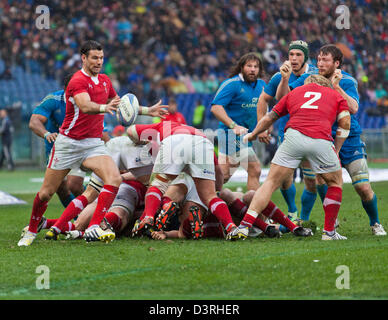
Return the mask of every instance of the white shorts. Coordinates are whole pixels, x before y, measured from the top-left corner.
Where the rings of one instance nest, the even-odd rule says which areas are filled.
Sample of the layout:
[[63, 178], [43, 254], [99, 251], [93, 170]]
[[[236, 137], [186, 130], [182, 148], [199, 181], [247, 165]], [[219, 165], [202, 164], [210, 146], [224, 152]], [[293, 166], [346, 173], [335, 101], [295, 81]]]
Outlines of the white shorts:
[[139, 196], [137, 190], [133, 187], [125, 183], [121, 183], [117, 194], [112, 204], [110, 209], [117, 207], [124, 209], [128, 215], [129, 219], [131, 219], [131, 217], [135, 211], [136, 208], [139, 204]]
[[340, 170], [341, 166], [339, 158], [335, 150], [334, 145], [331, 141], [320, 139], [315, 139], [307, 136], [294, 129], [288, 128], [285, 134], [285, 138], [282, 144], [280, 145], [273, 158], [272, 163], [285, 167], [294, 169], [298, 167], [301, 161], [305, 159], [309, 161], [313, 172], [318, 173], [325, 173], [334, 172]]
[[181, 173], [180, 175], [171, 182], [171, 185], [175, 185], [182, 184], [186, 186], [188, 191], [185, 197], [184, 201], [190, 201], [195, 203], [201, 206], [207, 210], [207, 208], [200, 199], [199, 195], [198, 195], [194, 181], [191, 176], [185, 173]]
[[86, 171], [81, 170], [80, 168], [75, 168], [77, 169], [71, 169], [71, 170], [68, 174], [68, 176], [76, 176], [84, 178], [86, 177]]
[[161, 173], [175, 175], [179, 175], [181, 172], [185, 172], [196, 178], [200, 178], [210, 180], [215, 180], [214, 151], [214, 146], [209, 140], [201, 136], [185, 134], [177, 134], [166, 137], [162, 142], [154, 164], [153, 173]]
[[51, 150], [47, 167], [56, 170], [72, 169], [76, 169], [80, 168], [83, 162], [88, 158], [96, 156], [109, 155], [106, 149], [104, 142], [99, 138], [88, 138], [80, 140], [72, 139], [63, 135], [59, 134], [56, 139], [54, 145]]

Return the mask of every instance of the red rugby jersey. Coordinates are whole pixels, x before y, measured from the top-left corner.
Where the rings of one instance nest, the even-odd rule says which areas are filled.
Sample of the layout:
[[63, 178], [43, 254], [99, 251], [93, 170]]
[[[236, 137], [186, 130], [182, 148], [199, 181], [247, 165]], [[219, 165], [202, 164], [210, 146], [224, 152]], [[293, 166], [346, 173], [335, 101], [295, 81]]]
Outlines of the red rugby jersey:
[[85, 71], [81, 69], [73, 75], [66, 89], [66, 111], [63, 123], [59, 131], [60, 133], [73, 139], [79, 140], [87, 138], [101, 138], [103, 129], [104, 113], [98, 114], [89, 114], [83, 113], [79, 107], [75, 103], [74, 96], [80, 93], [84, 92], [88, 93], [92, 101], [98, 104], [106, 104], [108, 99], [115, 97], [116, 93], [108, 76], [104, 74], [99, 74], [95, 77], [89, 76]]
[[349, 110], [346, 100], [337, 92], [333, 89], [312, 83], [297, 88], [292, 91], [281, 99], [278, 103], [272, 110], [281, 117], [289, 113], [290, 117], [286, 125], [285, 132], [288, 128], [292, 128], [311, 138], [333, 141], [331, 130], [333, 125], [336, 120], [338, 114], [343, 111]]

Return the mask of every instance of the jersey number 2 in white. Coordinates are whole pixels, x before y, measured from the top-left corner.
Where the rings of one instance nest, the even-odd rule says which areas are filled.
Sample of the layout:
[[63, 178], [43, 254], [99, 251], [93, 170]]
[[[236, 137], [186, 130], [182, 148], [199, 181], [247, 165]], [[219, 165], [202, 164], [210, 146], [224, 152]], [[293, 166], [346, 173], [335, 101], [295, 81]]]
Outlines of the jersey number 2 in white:
[[320, 99], [322, 94], [319, 92], [311, 92], [309, 91], [305, 93], [304, 97], [308, 98], [312, 96], [312, 98], [310, 99], [301, 106], [300, 108], [313, 109], [318, 109], [318, 107], [317, 105], [313, 105], [313, 103]]

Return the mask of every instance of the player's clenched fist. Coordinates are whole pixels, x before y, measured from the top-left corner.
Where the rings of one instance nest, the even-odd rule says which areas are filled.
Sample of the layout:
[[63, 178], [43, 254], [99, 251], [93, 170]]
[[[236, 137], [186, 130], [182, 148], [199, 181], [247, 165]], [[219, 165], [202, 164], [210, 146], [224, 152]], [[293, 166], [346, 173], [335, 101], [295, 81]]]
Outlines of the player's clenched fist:
[[341, 69], [336, 69], [334, 72], [331, 80], [334, 87], [339, 85], [339, 81], [340, 82], [342, 78], [342, 74]]
[[291, 64], [289, 60], [288, 60], [284, 62], [280, 68], [280, 72], [282, 77], [285, 78], [289, 78], [291, 74], [292, 70], [292, 68]]

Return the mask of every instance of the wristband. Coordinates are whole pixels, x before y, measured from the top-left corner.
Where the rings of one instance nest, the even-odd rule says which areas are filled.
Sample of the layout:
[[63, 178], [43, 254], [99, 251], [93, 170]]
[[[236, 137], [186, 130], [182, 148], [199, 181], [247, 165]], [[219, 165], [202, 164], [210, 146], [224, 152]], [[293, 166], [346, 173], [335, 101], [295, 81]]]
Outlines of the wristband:
[[100, 107], [100, 113], [105, 113], [106, 108], [106, 104], [101, 104]]
[[230, 129], [233, 129], [236, 125], [237, 124], [233, 121], [229, 126]]
[[47, 131], [44, 135], [44, 139], [47, 140], [47, 136], [51, 134], [51, 132]]
[[141, 115], [148, 115], [149, 114], [149, 110], [148, 109], [150, 108], [146, 107], [141, 107]]

